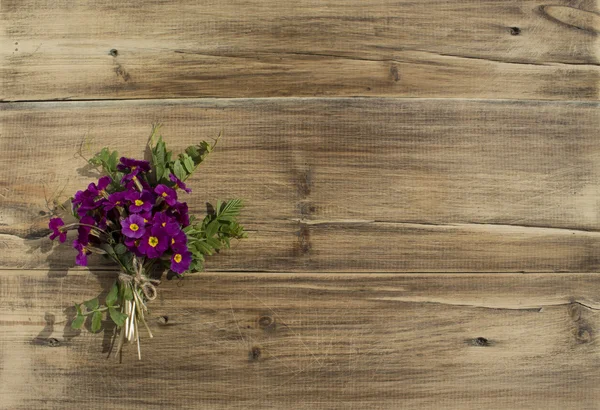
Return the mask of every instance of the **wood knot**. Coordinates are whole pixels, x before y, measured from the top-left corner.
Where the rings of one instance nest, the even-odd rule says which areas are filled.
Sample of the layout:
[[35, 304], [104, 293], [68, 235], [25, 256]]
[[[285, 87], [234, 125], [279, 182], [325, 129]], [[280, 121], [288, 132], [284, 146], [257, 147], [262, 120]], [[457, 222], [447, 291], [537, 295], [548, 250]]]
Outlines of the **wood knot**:
[[158, 324], [161, 325], [166, 325], [168, 323], [169, 319], [169, 317], [165, 315], [164, 316], [160, 316], [157, 320]]
[[392, 78], [395, 82], [399, 81], [400, 78], [399, 71], [396, 65], [391, 65], [390, 70], [390, 74]]
[[575, 335], [577, 342], [582, 343], [587, 343], [591, 342], [593, 338], [591, 327], [583, 325], [585, 326], [580, 326], [577, 330]]
[[302, 202], [297, 205], [297, 207], [302, 218], [309, 217], [313, 215], [317, 210], [316, 206], [310, 203], [306, 202]]
[[579, 304], [577, 303], [572, 303], [568, 305], [568, 312], [573, 321], [578, 322], [581, 318], [581, 308]]
[[118, 55], [118, 50], [116, 49], [112, 49], [109, 51], [109, 55], [114, 56], [112, 57], [117, 57]]
[[511, 35], [516, 36], [520, 34], [521, 33], [521, 29], [518, 27], [510, 27], [509, 30]]
[[302, 225], [297, 233], [298, 237], [298, 243], [297, 247], [299, 255], [304, 255], [310, 252], [312, 246], [310, 240], [310, 230], [308, 226]]
[[275, 323], [274, 319], [270, 316], [266, 315], [262, 316], [260, 316], [257, 320], [258, 326], [261, 328], [267, 328], [271, 326]]
[[471, 343], [476, 346], [484, 347], [486, 346], [490, 346], [491, 342], [490, 344], [489, 340], [483, 337], [478, 337], [476, 338], [471, 340]]
[[60, 345], [60, 341], [55, 338], [49, 338], [46, 340], [46, 344], [51, 347], [57, 347]]
[[258, 360], [261, 356], [262, 352], [260, 348], [261, 347], [255, 346], [251, 348], [248, 354], [249, 358], [250, 361], [254, 361]]
[[539, 11], [549, 20], [573, 29], [583, 30], [595, 34], [600, 33], [600, 15], [594, 12], [584, 10], [574, 7], [551, 5], [543, 5], [539, 7]]
[[307, 197], [310, 195], [313, 183], [313, 178], [314, 178], [312, 169], [309, 167], [307, 167], [306, 170], [301, 171], [297, 171], [296, 176], [296, 184], [298, 192], [302, 197]]

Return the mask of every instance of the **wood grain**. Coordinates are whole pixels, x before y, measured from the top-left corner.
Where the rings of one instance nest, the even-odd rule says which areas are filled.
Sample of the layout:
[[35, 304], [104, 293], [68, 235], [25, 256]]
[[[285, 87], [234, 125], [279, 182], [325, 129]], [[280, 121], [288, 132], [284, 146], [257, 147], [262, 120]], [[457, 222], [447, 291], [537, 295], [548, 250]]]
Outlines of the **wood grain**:
[[298, 1], [252, 0], [158, 2], [149, 0], [54, 2], [31, 0], [2, 0], [0, 18], [0, 97], [3, 101], [203, 97], [360, 96], [449, 97], [572, 100], [597, 100], [599, 96], [600, 70], [598, 57], [599, 9], [595, 0], [523, 1], [495, 1], [461, 0], [440, 3], [436, 0], [413, 1], [381, 0], [365, 2], [357, 0]]
[[107, 145], [129, 156], [142, 156], [151, 121], [162, 120], [166, 125], [162, 132], [175, 151], [224, 130], [225, 134], [214, 155], [190, 182], [195, 192], [187, 199], [194, 213], [204, 214], [207, 201], [239, 197], [247, 201], [242, 220], [250, 231], [250, 238], [208, 265], [214, 270], [295, 271], [309, 270], [348, 271], [590, 271], [599, 268], [597, 241], [600, 167], [597, 158], [600, 153], [598, 104], [543, 102], [406, 100], [396, 99], [243, 99], [127, 102], [34, 103], [4, 105], [0, 110], [1, 137], [0, 178], [0, 229], [3, 250], [0, 261], [4, 267], [36, 268], [50, 266], [61, 269], [72, 265], [72, 251], [64, 247], [53, 251], [47, 238], [48, 202], [57, 197], [60, 203], [93, 180], [95, 175], [78, 155], [79, 147], [88, 156]]
[[94, 296], [109, 286], [114, 278], [109, 272], [75, 273], [60, 277], [41, 271], [9, 271], [0, 274], [0, 398], [3, 408], [20, 409], [38, 408], [67, 409], [90, 407], [106, 409], [213, 408], [383, 409], [392, 408], [456, 409], [505, 408], [533, 409], [594, 408], [600, 398], [598, 368], [600, 364], [597, 331], [599, 324], [600, 290], [597, 274], [515, 275], [414, 275], [206, 274], [161, 284], [159, 299], [152, 304], [150, 323], [156, 338], [142, 340], [143, 361], [138, 362], [133, 346], [126, 346], [122, 364], [104, 358], [110, 342], [110, 329], [96, 334], [70, 331], [71, 301]]

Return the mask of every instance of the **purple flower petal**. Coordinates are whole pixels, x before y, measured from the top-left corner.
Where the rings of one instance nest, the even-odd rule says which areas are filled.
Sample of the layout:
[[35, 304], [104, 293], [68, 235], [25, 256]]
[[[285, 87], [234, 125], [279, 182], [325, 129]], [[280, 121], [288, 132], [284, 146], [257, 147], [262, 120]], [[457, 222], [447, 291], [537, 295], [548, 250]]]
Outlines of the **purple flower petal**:
[[167, 235], [171, 237], [177, 234], [181, 229], [180, 225], [174, 218], [169, 216], [163, 212], [157, 212], [152, 219], [153, 225], [163, 230]]
[[187, 250], [187, 237], [184, 231], [179, 231], [177, 234], [171, 237], [170, 246], [173, 251]]
[[176, 187], [181, 189], [188, 193], [191, 193], [191, 189], [187, 188], [184, 182], [183, 182], [173, 174], [171, 173], [169, 176], [169, 177], [171, 181], [176, 183]]
[[144, 218], [136, 214], [133, 214], [121, 221], [122, 230], [121, 231], [126, 237], [133, 238], [137, 239], [142, 237], [146, 232], [145, 223]]
[[58, 237], [60, 242], [63, 243], [66, 241], [66, 232], [61, 230], [60, 227], [65, 225], [63, 220], [60, 218], [52, 218], [49, 222], [49, 228], [53, 231], [49, 238], [53, 240]]
[[77, 256], [76, 257], [76, 264], [80, 266], [87, 266], [88, 262], [87, 259], [87, 255], [91, 253], [87, 250], [83, 244], [79, 243], [77, 239], [73, 241], [73, 247], [79, 252]]
[[130, 203], [128, 210], [132, 213], [137, 213], [150, 211], [154, 205], [155, 199], [152, 193], [147, 191], [140, 192], [134, 191], [127, 191], [126, 198]]
[[191, 252], [187, 251], [178, 252], [174, 253], [171, 258], [171, 262], [170, 269], [175, 272], [179, 274], [183, 273], [189, 269], [191, 262]]
[[167, 215], [172, 216], [185, 228], [189, 225], [189, 216], [187, 203], [183, 202], [178, 202], [173, 205], [167, 211]]
[[166, 202], [169, 206], [174, 206], [177, 202], [177, 195], [176, 191], [162, 184], [158, 184], [154, 190], [154, 192]]
[[169, 239], [163, 231], [154, 227], [151, 229], [146, 231], [145, 235], [141, 239], [138, 250], [151, 259], [161, 257], [166, 250], [168, 249], [169, 245]]

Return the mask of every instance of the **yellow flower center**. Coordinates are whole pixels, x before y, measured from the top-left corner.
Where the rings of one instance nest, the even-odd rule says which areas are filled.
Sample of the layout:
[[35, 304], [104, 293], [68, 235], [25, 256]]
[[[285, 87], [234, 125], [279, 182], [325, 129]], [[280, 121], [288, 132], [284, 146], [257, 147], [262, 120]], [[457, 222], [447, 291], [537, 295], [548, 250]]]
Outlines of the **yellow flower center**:
[[159, 241], [157, 237], [151, 236], [150, 236], [148, 240], [148, 244], [153, 247], [156, 247], [158, 245]]
[[117, 201], [116, 200], [115, 205], [120, 205], [121, 203], [121, 201]]
[[138, 167], [136, 166], [131, 166], [131, 169], [132, 171], [136, 169]]
[[172, 246], [175, 242], [174, 238], [172, 238], [171, 243]]
[[144, 217], [144, 222], [146, 223], [149, 221], [145, 218]]
[[160, 195], [162, 195], [162, 197], [167, 197], [168, 196], [166, 192], [164, 192]]
[[136, 200], [135, 201], [135, 205], [137, 206], [141, 206], [145, 203], [142, 200], [138, 199]]
[[166, 222], [164, 222], [160, 225], [163, 227], [167, 226], [166, 225]]
[[177, 254], [174, 256], [174, 260], [176, 263], [180, 263], [182, 259], [182, 255], [181, 254]]
[[134, 231], [134, 232], [139, 230], [139, 226], [137, 224], [133, 223], [132, 224], [131, 223], [129, 227], [130, 229], [130, 230]]

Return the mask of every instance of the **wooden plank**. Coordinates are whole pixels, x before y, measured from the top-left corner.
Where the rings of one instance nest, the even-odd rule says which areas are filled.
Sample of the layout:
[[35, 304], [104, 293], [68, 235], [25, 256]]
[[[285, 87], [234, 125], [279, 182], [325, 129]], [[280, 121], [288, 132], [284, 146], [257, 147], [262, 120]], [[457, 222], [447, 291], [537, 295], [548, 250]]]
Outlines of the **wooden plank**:
[[47, 239], [48, 202], [57, 197], [60, 203], [95, 177], [77, 151], [89, 156], [107, 144], [127, 156], [141, 156], [152, 121], [161, 120], [166, 124], [163, 131], [171, 147], [177, 151], [196, 141], [226, 132], [215, 154], [191, 181], [194, 191], [187, 200], [194, 214], [204, 214], [206, 201], [239, 197], [247, 201], [242, 220], [250, 230], [250, 238], [209, 265], [211, 269], [241, 270], [428, 271], [590, 271], [600, 268], [595, 245], [598, 239], [599, 157], [600, 152], [598, 104], [584, 103], [373, 99], [245, 99], [123, 102], [25, 103], [5, 105], [0, 108], [0, 195], [1, 266], [24, 268], [72, 266], [73, 251], [66, 249], [53, 251]]
[[298, 1], [254, 0], [156, 2], [149, 0], [54, 2], [41, 2], [33, 0], [3, 0], [1, 6], [0, 59], [0, 99], [5, 101], [63, 99], [110, 99], [194, 97], [341, 96], [387, 96], [595, 100], [599, 97], [600, 72], [597, 43], [599, 22], [597, 1], [557, 0], [549, 4], [535, 0], [512, 2], [461, 0], [441, 4], [436, 0], [413, 1], [381, 0], [365, 2], [357, 0]]
[[104, 330], [98, 334], [70, 331], [71, 303], [107, 290], [115, 276], [104, 271], [94, 275], [70, 272], [68, 276], [50, 276], [44, 271], [9, 271], [0, 274], [0, 402], [10, 409], [49, 408], [73, 409], [85, 407], [125, 409], [136, 408], [295, 408], [360, 409], [391, 408], [457, 409], [502, 408], [537, 409], [594, 408], [600, 398], [599, 381], [600, 349], [596, 340], [600, 317], [600, 290], [597, 274], [513, 275], [369, 275], [205, 274], [187, 278], [182, 283], [168, 281], [161, 283], [159, 297], [151, 306], [150, 326], [156, 337], [142, 340], [143, 360], [138, 363], [134, 346], [126, 346], [122, 364], [105, 358], [112, 331]]

